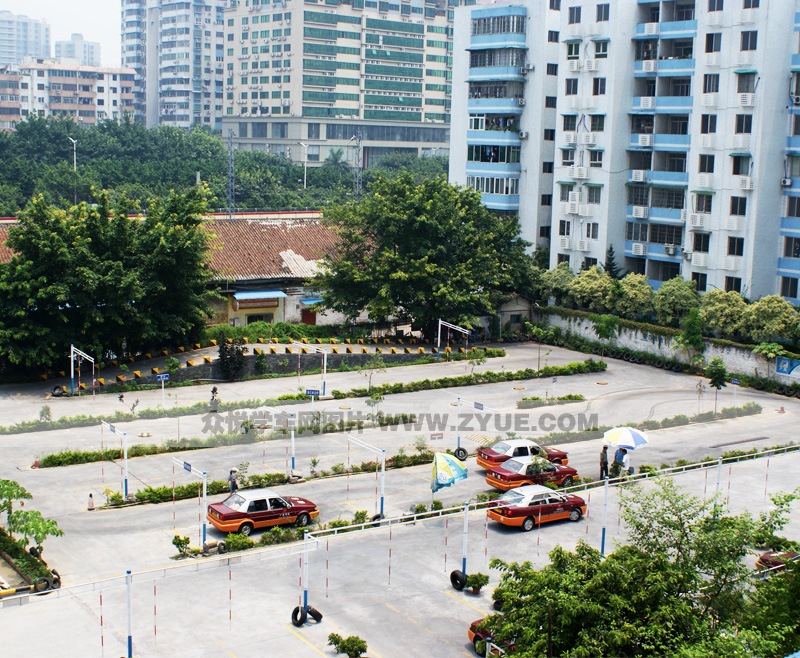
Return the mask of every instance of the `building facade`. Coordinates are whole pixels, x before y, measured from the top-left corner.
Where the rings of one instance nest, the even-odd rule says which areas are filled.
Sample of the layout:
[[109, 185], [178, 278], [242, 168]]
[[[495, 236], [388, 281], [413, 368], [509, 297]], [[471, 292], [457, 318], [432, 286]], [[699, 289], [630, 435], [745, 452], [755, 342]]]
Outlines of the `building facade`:
[[230, 0], [121, 0], [122, 33], [121, 37], [122, 65], [135, 70], [134, 106], [135, 118], [150, 127], [164, 125], [187, 127], [198, 125], [220, 130], [223, 110], [223, 10], [230, 4]]
[[0, 66], [5, 66], [18, 64], [26, 57], [41, 57], [46, 58], [51, 56], [51, 38], [50, 27], [45, 20], [33, 19], [23, 15], [17, 15], [7, 11], [0, 11]]
[[55, 57], [58, 59], [64, 58], [75, 59], [79, 61], [81, 65], [98, 67], [101, 66], [101, 48], [99, 42], [93, 42], [85, 41], [82, 34], [77, 33], [73, 33], [69, 41], [55, 41]]
[[396, 4], [373, 0], [280, 0], [243, 0], [225, 11], [225, 98], [223, 120], [223, 136], [232, 131], [236, 148], [266, 150], [312, 166], [325, 160], [334, 151], [354, 166], [366, 168], [372, 160], [389, 153], [408, 152], [420, 155], [447, 154], [451, 100], [453, 8], [444, 0], [405, 0]]
[[[452, 144], [466, 147], [451, 153], [451, 179], [480, 189], [489, 207], [519, 212], [525, 239], [550, 249], [550, 265], [565, 261], [575, 270], [604, 262], [610, 244], [626, 270], [644, 274], [655, 288], [676, 275], [696, 282], [701, 292], [714, 288], [738, 291], [750, 299], [778, 293], [797, 305], [800, 274], [800, 91], [800, 8], [794, 0], [768, 4], [754, 0], [645, 1], [551, 0], [458, 9], [456, 37], [455, 70], [454, 100], [461, 111], [453, 120]], [[519, 103], [507, 142], [487, 133], [480, 123]], [[515, 209], [513, 193], [498, 201], [497, 189], [514, 193], [502, 179], [513, 175], [519, 146], [519, 204]], [[503, 54], [509, 47], [528, 52], [516, 78], [512, 69], [521, 60]], [[487, 49], [481, 33], [487, 25], [496, 35]], [[487, 112], [484, 90], [495, 95]], [[495, 154], [506, 161], [495, 166]], [[493, 69], [494, 57], [502, 69]]]

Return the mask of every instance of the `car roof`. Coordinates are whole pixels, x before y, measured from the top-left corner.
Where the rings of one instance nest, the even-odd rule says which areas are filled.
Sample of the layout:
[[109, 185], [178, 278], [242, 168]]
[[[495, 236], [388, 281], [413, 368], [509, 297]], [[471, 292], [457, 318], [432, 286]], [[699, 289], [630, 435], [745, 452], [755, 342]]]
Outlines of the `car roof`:
[[523, 485], [523, 486], [516, 488], [515, 491], [524, 496], [539, 494], [549, 494], [560, 493], [548, 487], [541, 485]]
[[514, 447], [534, 445], [538, 445], [534, 441], [527, 439], [501, 439], [495, 443], [501, 442], [506, 443], [510, 446]]
[[269, 497], [283, 497], [278, 492], [273, 489], [267, 488], [261, 488], [259, 489], [255, 489], [237, 490], [235, 493], [246, 500], [259, 499]]

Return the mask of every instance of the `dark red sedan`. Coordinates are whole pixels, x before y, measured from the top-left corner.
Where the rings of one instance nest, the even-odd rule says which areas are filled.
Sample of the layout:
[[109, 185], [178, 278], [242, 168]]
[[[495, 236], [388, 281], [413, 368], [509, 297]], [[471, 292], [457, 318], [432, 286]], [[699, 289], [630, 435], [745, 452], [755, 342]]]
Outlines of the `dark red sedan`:
[[552, 463], [542, 458], [532, 458], [516, 458], [508, 460], [498, 466], [487, 471], [486, 482], [491, 486], [502, 491], [507, 491], [521, 486], [533, 484], [542, 485], [549, 483], [566, 487], [572, 486], [579, 478], [578, 472], [572, 467]]
[[540, 446], [533, 441], [526, 439], [508, 439], [496, 443], [489, 447], [477, 450], [477, 464], [488, 470], [497, 466], [511, 458], [540, 457], [554, 463], [566, 465], [568, 461], [568, 453], [554, 448]]
[[221, 502], [210, 504], [207, 511], [207, 520], [215, 527], [222, 532], [248, 535], [254, 530], [280, 525], [296, 525], [300, 527], [308, 525], [310, 521], [318, 516], [319, 511], [314, 503], [306, 499], [293, 496], [281, 496], [271, 489], [239, 490]]

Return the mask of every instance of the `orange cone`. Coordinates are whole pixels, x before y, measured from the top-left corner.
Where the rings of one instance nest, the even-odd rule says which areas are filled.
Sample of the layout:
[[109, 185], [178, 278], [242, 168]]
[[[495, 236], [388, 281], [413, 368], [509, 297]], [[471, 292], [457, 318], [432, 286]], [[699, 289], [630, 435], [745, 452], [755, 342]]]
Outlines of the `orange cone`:
[[94, 505], [93, 494], [91, 493], [89, 494], [88, 511], [94, 511], [95, 507]]

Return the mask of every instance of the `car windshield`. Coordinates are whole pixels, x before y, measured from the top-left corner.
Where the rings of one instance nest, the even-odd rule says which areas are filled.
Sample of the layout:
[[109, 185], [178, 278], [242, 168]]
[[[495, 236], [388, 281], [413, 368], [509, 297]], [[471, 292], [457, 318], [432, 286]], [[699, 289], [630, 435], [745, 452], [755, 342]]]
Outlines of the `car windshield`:
[[524, 497], [524, 495], [515, 490], [511, 490], [502, 495], [499, 500], [503, 503], [510, 505], [516, 505], [520, 503]]
[[245, 500], [241, 495], [233, 493], [221, 503], [231, 509], [235, 511], [241, 511], [246, 509], [247, 505]]
[[527, 465], [525, 462], [514, 459], [511, 459], [507, 461], [501, 466], [506, 470], [516, 473], [523, 472]]
[[504, 441], [501, 441], [491, 446], [491, 449], [499, 453], [503, 453], [507, 452], [510, 448], [510, 444]]

